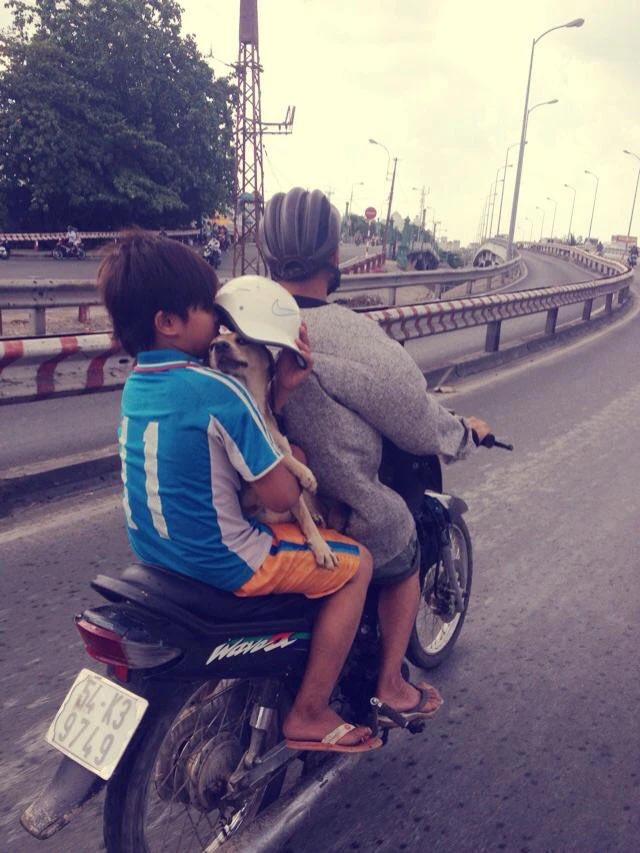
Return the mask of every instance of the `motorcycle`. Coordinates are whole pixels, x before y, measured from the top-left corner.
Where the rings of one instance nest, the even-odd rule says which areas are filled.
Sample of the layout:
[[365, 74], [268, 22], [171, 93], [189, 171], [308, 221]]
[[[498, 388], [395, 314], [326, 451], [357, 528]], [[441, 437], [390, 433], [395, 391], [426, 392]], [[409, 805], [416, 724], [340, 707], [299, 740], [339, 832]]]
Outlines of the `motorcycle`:
[[215, 269], [219, 268], [222, 259], [222, 255], [220, 247], [220, 242], [213, 237], [207, 244], [203, 252], [203, 258]]
[[67, 259], [69, 258], [84, 259], [86, 255], [86, 252], [82, 243], [70, 243], [64, 239], [60, 239], [52, 251], [53, 258], [58, 259]]
[[[352, 756], [300, 751], [286, 745], [279, 728], [296, 693], [305, 667], [317, 602], [295, 594], [244, 599], [155, 566], [133, 564], [116, 576], [98, 575], [91, 586], [107, 601], [74, 617], [88, 655], [107, 665], [106, 677], [88, 669], [81, 671], [51, 724], [46, 740], [64, 754], [55, 776], [21, 816], [22, 827], [39, 839], [48, 838], [68, 823], [72, 816], [106, 786], [103, 814], [104, 843], [107, 853], [153, 853], [161, 851], [272, 849], [301, 824], [316, 798], [338, 780]], [[466, 619], [472, 583], [472, 543], [463, 515], [468, 506], [461, 499], [444, 494], [439, 457], [417, 457], [386, 444], [379, 478], [402, 495], [415, 518], [421, 549], [420, 569], [421, 599], [406, 658], [420, 668], [435, 668], [450, 655]], [[331, 701], [342, 717], [366, 724], [387, 743], [390, 728], [378, 726], [379, 713], [412, 734], [423, 730], [424, 720], [407, 721], [375, 696], [378, 654], [377, 593], [371, 586], [354, 642]], [[297, 784], [281, 797], [286, 773], [295, 764], [300, 770]], [[514, 449], [489, 435], [482, 444]]]
[[9, 244], [5, 240], [0, 240], [0, 260], [9, 260], [11, 252]]

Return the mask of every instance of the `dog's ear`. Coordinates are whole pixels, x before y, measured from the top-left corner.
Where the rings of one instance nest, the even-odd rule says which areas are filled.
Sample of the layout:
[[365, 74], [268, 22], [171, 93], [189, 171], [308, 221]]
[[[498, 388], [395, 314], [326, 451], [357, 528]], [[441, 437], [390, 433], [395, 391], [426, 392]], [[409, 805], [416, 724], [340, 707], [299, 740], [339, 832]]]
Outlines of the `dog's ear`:
[[268, 364], [269, 382], [272, 382], [275, 377], [276, 369], [276, 361], [271, 351], [266, 347], [265, 347], [268, 357]]

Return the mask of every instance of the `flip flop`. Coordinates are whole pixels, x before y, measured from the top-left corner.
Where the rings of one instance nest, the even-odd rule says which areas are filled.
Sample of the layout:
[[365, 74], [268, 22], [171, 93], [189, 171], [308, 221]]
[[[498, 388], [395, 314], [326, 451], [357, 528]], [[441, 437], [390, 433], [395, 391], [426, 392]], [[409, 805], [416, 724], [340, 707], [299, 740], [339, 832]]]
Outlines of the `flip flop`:
[[[405, 721], [409, 722], [415, 719], [432, 719], [438, 712], [444, 701], [436, 688], [431, 685], [424, 687], [409, 682], [420, 694], [418, 701], [412, 708], [397, 712]], [[378, 720], [379, 725], [389, 728], [397, 726], [397, 723], [380, 713]], [[429, 711], [422, 711], [420, 710], [429, 700], [434, 698], [438, 700], [438, 706]]]
[[306, 751], [319, 751], [332, 752], [355, 753], [370, 751], [381, 747], [383, 744], [381, 738], [370, 736], [362, 743], [349, 745], [337, 743], [346, 735], [357, 727], [348, 723], [343, 723], [328, 734], [320, 741], [314, 741], [285, 739], [286, 747]]

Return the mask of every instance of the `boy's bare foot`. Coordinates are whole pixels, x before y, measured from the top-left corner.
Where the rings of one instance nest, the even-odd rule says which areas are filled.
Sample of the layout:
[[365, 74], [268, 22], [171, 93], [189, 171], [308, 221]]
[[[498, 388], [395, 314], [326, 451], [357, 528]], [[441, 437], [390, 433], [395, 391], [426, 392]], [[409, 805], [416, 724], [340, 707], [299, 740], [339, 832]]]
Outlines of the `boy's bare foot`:
[[[285, 720], [282, 728], [285, 739], [293, 741], [320, 741], [345, 722], [342, 718], [329, 707], [327, 707], [317, 714], [303, 716], [292, 709]], [[366, 726], [357, 726], [339, 739], [337, 743], [344, 746], [352, 746], [366, 742], [372, 735], [371, 729]]]

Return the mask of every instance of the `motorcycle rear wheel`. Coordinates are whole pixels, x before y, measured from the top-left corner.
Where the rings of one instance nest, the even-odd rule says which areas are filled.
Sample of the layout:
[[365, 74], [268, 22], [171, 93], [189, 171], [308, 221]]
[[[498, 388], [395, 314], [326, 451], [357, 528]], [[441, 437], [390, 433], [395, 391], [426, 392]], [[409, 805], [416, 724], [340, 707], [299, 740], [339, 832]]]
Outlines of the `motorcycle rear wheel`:
[[473, 566], [471, 540], [467, 526], [462, 517], [452, 519], [450, 530], [452, 553], [454, 564], [463, 595], [464, 610], [448, 621], [437, 615], [428, 602], [433, 590], [434, 568], [431, 568], [423, 579], [420, 604], [407, 651], [407, 656], [414, 665], [423, 669], [432, 669], [437, 667], [449, 657], [458, 638], [466, 617], [470, 597]]
[[[103, 816], [106, 853], [192, 853], [221, 848], [229, 836], [251, 821], [260, 808], [266, 791], [274, 798], [272, 778], [266, 779], [263, 785], [244, 799], [232, 816], [223, 817], [215, 805], [215, 791], [223, 789], [227, 778], [237, 764], [249, 741], [249, 720], [258, 682], [247, 680], [219, 680], [206, 683], [194, 691], [193, 684], [183, 688], [178, 687], [159, 706], [157, 699], [148, 709], [140, 737], [121, 763], [108, 785]], [[223, 823], [232, 828], [230, 832], [224, 832]], [[278, 734], [274, 732], [269, 747]], [[204, 807], [201, 799], [210, 800]]]

